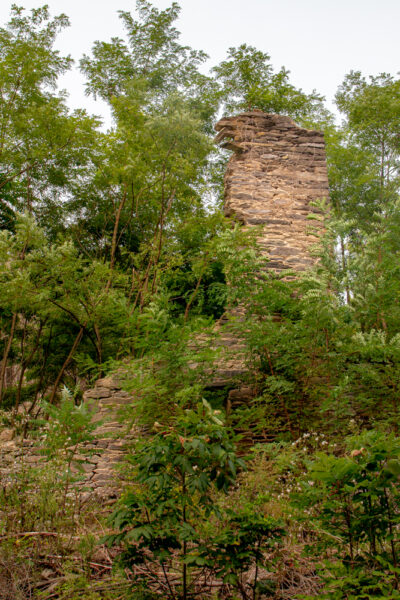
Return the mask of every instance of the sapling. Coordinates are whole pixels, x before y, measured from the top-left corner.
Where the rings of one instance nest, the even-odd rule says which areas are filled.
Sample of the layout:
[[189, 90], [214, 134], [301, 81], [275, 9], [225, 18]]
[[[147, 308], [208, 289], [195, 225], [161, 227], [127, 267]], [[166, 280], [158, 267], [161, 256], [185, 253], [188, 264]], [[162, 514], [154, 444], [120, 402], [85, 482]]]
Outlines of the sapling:
[[80, 480], [75, 471], [82, 473], [84, 464], [93, 451], [86, 446], [95, 439], [94, 430], [98, 427], [99, 422], [93, 423], [92, 413], [84, 403], [76, 405], [75, 396], [65, 385], [62, 390], [60, 403], [56, 405], [45, 403], [44, 408], [45, 412], [49, 417], [44, 442], [43, 452], [49, 459], [53, 459], [63, 473], [62, 477], [63, 485], [62, 511], [65, 513], [67, 497], [72, 484]]

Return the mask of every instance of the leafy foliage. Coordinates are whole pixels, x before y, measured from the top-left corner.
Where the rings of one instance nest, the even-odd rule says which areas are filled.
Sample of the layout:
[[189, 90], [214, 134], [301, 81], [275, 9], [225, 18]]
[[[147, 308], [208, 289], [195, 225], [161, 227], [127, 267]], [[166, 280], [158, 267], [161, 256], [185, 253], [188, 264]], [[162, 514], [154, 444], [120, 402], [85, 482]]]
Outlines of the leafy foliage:
[[317, 122], [320, 117], [328, 117], [322, 106], [323, 98], [314, 91], [309, 95], [295, 88], [289, 81], [289, 72], [283, 67], [275, 74], [271, 64], [269, 55], [258, 50], [254, 47], [243, 44], [236, 48], [229, 48], [227, 59], [214, 68], [216, 76], [221, 85], [220, 95], [224, 103], [224, 109], [227, 114], [245, 110], [260, 109], [268, 113], [286, 114], [299, 121], [313, 121]]
[[399, 519], [398, 477], [400, 473], [400, 447], [398, 438], [375, 432], [366, 432], [360, 436], [349, 438], [347, 442], [351, 449], [350, 454], [340, 457], [320, 453], [310, 465], [303, 487], [303, 493], [298, 495], [299, 503], [312, 507], [311, 516], [323, 531], [318, 546], [336, 549], [335, 561], [327, 560], [324, 578], [327, 585], [322, 597], [335, 599], [342, 598], [344, 594], [353, 599], [376, 598], [399, 598], [398, 583], [398, 553], [396, 535]]

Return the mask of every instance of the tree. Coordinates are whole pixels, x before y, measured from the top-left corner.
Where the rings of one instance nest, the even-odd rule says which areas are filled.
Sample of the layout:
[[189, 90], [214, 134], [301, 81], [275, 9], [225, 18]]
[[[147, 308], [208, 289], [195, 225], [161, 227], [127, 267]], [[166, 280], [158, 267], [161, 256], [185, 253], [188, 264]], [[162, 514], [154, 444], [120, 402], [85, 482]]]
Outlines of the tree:
[[32, 217], [25, 215], [16, 220], [16, 233], [2, 231], [0, 237], [0, 274], [1, 288], [0, 301], [2, 361], [0, 371], [0, 401], [4, 394], [4, 376], [8, 360], [12, 358], [14, 363], [20, 365], [15, 400], [17, 407], [27, 378], [31, 383], [31, 410], [42, 395], [49, 391], [50, 402], [54, 402], [60, 385], [68, 375], [73, 379], [77, 369], [72, 369], [79, 350], [99, 364], [115, 355], [121, 342], [122, 333], [127, 331], [129, 320], [128, 306], [124, 289], [128, 281], [119, 275], [119, 288], [108, 289], [108, 282], [112, 274], [108, 265], [98, 261], [89, 261], [81, 255], [70, 241], [49, 245], [44, 233], [35, 223]]
[[[346, 439], [347, 453], [343, 456], [329, 455], [321, 452], [308, 466], [308, 470], [302, 483], [302, 494], [294, 494], [297, 503], [309, 509], [306, 519], [314, 523], [323, 533], [318, 545], [318, 557], [325, 554], [324, 567], [321, 573], [325, 585], [319, 597], [335, 600], [343, 599], [343, 594], [350, 598], [400, 598], [396, 532], [399, 521], [399, 501], [398, 478], [400, 471], [400, 446], [398, 438], [372, 430]], [[335, 550], [336, 560], [332, 560], [332, 549]]]
[[62, 228], [62, 203], [59, 197], [65, 193], [67, 181], [78, 176], [80, 165], [87, 161], [86, 154], [93, 143], [97, 120], [87, 116], [82, 109], [70, 114], [65, 103], [65, 93], [55, 93], [58, 77], [69, 69], [72, 61], [69, 57], [63, 57], [53, 48], [57, 33], [68, 25], [68, 18], [64, 15], [50, 19], [47, 7], [32, 10], [30, 16], [24, 16], [24, 9], [13, 5], [11, 11], [11, 19], [6, 28], [0, 29], [0, 80], [1, 84], [0, 105], [0, 191], [2, 195], [0, 210], [0, 220], [6, 228], [13, 228], [16, 211], [29, 211], [53, 234]]
[[368, 233], [374, 226], [374, 214], [380, 209], [379, 190], [379, 175], [376, 165], [376, 159], [374, 154], [366, 148], [362, 148], [351, 137], [347, 131], [339, 130], [331, 131], [325, 137], [327, 149], [330, 200], [336, 217], [346, 219], [349, 223], [352, 221], [357, 222], [357, 229]]
[[309, 121], [317, 121], [322, 117], [326, 118], [328, 114], [322, 104], [323, 98], [314, 91], [309, 96], [300, 89], [296, 89], [289, 81], [289, 72], [283, 66], [276, 74], [271, 64], [269, 55], [258, 50], [254, 47], [243, 44], [237, 48], [229, 47], [227, 59], [212, 69], [220, 86], [220, 97], [224, 104], [224, 112], [229, 114], [246, 110], [259, 109], [269, 113], [285, 114], [292, 117], [300, 122]]
[[209, 140], [202, 130], [202, 123], [189, 108], [185, 100], [179, 96], [168, 97], [159, 109], [146, 112], [132, 92], [114, 100], [114, 107], [117, 123], [116, 129], [103, 137], [99, 154], [91, 159], [96, 169], [89, 168], [86, 177], [74, 184], [74, 197], [66, 205], [66, 210], [75, 217], [69, 229], [76, 242], [88, 255], [109, 260], [112, 268], [134, 269], [132, 295], [140, 307], [158, 289], [162, 270], [177, 260], [164, 252], [169, 238], [176, 239], [176, 232], [187, 221], [194, 223], [195, 218], [200, 221], [207, 218], [200, 193], [206, 184], [204, 175], [210, 146]]
[[395, 197], [399, 190], [400, 120], [400, 80], [395, 80], [391, 75], [384, 73], [377, 76], [370, 76], [370, 82], [358, 71], [351, 71], [345, 78], [336, 95], [336, 102], [339, 109], [347, 116], [347, 127], [350, 135], [362, 149], [372, 154], [378, 172], [377, 177], [379, 184], [379, 200], [382, 205]]
[[100, 154], [92, 159], [95, 167], [74, 189], [74, 197], [69, 206], [70, 213], [77, 215], [72, 232], [81, 247], [89, 245], [97, 256], [106, 256], [114, 267], [117, 262], [124, 268], [133, 269], [132, 296], [140, 308], [159, 289], [161, 272], [180, 261], [165, 252], [169, 240], [175, 240], [185, 221], [202, 220], [208, 218], [202, 198], [209, 187], [207, 170], [212, 147], [209, 135], [212, 116], [218, 103], [212, 93], [213, 81], [198, 72], [198, 67], [206, 58], [204, 54], [178, 44], [179, 32], [172, 26], [180, 10], [176, 4], [161, 12], [143, 0], [137, 2], [138, 19], [125, 12], [120, 12], [127, 34], [127, 42], [115, 38], [109, 43], [95, 42], [92, 57], [86, 56], [81, 60], [81, 69], [88, 78], [87, 91], [106, 100], [112, 108], [115, 126], [103, 140]]
[[125, 95], [133, 83], [135, 89], [139, 85], [148, 92], [149, 106], [161, 105], [170, 94], [183, 94], [190, 104], [192, 109], [196, 109], [199, 117], [206, 121], [210, 119], [216, 110], [215, 100], [210, 92], [213, 88], [213, 81], [199, 72], [198, 68], [208, 58], [205, 53], [179, 44], [179, 33], [173, 25], [180, 12], [179, 6], [175, 1], [169, 8], [160, 11], [145, 0], [136, 0], [136, 6], [138, 17], [137, 21], [129, 12], [118, 11], [126, 30], [127, 42], [119, 38], [114, 38], [109, 42], [95, 42], [93, 49], [93, 58], [85, 55], [81, 61], [81, 69], [88, 79], [86, 91], [111, 103], [113, 99]]

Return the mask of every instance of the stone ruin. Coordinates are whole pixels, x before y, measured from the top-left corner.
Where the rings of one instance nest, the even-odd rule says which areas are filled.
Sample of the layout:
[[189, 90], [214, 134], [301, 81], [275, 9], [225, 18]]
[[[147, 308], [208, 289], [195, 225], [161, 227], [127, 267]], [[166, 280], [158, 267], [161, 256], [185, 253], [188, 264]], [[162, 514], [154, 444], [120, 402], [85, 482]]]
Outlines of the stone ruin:
[[[265, 257], [265, 269], [284, 276], [285, 272], [299, 272], [314, 265], [315, 259], [311, 251], [318, 238], [314, 236], [322, 226], [320, 220], [310, 221], [310, 213], [320, 213], [319, 207], [313, 205], [313, 201], [328, 197], [328, 182], [324, 140], [322, 132], [308, 130], [297, 126], [291, 118], [255, 110], [232, 117], [222, 118], [216, 125], [216, 141], [234, 152], [228, 163], [224, 181], [225, 195], [224, 211], [226, 215], [238, 221], [245, 227], [259, 226], [258, 247], [261, 257]], [[231, 386], [235, 379], [246, 379], [247, 368], [243, 353], [243, 344], [231, 330], [232, 317], [241, 319], [240, 310], [222, 317], [218, 344], [225, 349], [218, 361], [210, 387], [230, 388], [228, 403], [231, 406], [249, 399], [253, 393], [250, 385]]]
[[[252, 111], [222, 119], [216, 125], [217, 134], [216, 141], [232, 151], [225, 177], [225, 214], [248, 227], [262, 225], [258, 241], [261, 254], [268, 258], [265, 266], [278, 274], [288, 270], [301, 271], [313, 265], [314, 259], [310, 251], [316, 240], [315, 236], [309, 234], [309, 214], [319, 210], [310, 204], [315, 200], [328, 197], [328, 183], [323, 133], [298, 127], [290, 117]], [[92, 455], [85, 468], [86, 474], [85, 487], [107, 499], [115, 497], [121, 484], [114, 467], [122, 458], [126, 444], [134, 437], [118, 419], [117, 411], [132, 400], [115, 378], [105, 378], [97, 382], [95, 387], [84, 394], [84, 399], [92, 404], [95, 420], [102, 421], [97, 431], [97, 438], [92, 445]], [[210, 383], [211, 387], [231, 386], [230, 402], [241, 401], [249, 397], [248, 389], [235, 389], [234, 378], [243, 374], [245, 367], [241, 352], [241, 343], [229, 332], [229, 319], [221, 319], [220, 330], [221, 344], [229, 350], [221, 359]], [[6, 431], [0, 432], [0, 476], [5, 480], [19, 458], [33, 465], [40, 461], [40, 453], [29, 440], [18, 446]]]

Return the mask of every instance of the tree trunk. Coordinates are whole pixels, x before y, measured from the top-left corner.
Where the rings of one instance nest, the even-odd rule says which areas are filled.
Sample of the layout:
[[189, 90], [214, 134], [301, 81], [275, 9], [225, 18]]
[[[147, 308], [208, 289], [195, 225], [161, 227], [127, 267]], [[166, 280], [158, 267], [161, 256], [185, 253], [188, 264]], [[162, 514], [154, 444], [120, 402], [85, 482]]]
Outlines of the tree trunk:
[[3, 397], [6, 368], [8, 357], [11, 347], [14, 336], [16, 323], [17, 319], [17, 313], [15, 312], [12, 318], [10, 334], [6, 345], [4, 350], [0, 374], [0, 402], [2, 401]]
[[117, 210], [114, 226], [112, 240], [110, 260], [110, 275], [105, 288], [107, 294], [109, 290], [112, 282], [112, 277], [115, 264], [115, 258], [117, 246], [117, 238], [120, 219], [122, 211], [126, 201], [127, 195], [126, 185], [125, 187], [123, 196]]
[[54, 384], [53, 390], [49, 402], [51, 404], [53, 404], [56, 396], [59, 384], [62, 378], [66, 368], [70, 362], [82, 338], [85, 327], [86, 326], [82, 325], [75, 339], [72, 347], [58, 375]]

